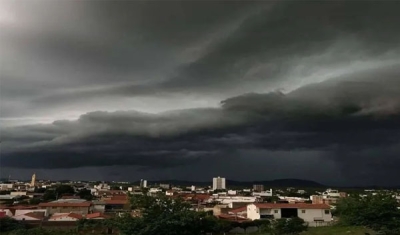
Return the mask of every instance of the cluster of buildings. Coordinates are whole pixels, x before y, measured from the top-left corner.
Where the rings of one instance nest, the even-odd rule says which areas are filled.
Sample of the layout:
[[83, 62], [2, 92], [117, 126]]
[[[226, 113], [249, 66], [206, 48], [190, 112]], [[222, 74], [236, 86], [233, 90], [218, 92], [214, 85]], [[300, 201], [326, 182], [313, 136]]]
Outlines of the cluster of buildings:
[[[42, 201], [44, 193], [37, 193], [38, 189], [51, 190], [61, 182], [36, 181], [36, 175], [33, 175], [31, 182], [20, 182], [16, 181], [0, 184], [0, 190], [7, 193], [0, 196], [0, 217], [8, 216], [17, 220], [30, 221], [45, 221], [46, 223], [67, 221], [72, 222], [82, 219], [105, 219], [125, 213], [135, 214], [129, 207], [129, 195], [146, 193], [151, 196], [162, 195], [173, 198], [180, 198], [192, 205], [193, 210], [211, 212], [220, 219], [239, 222], [243, 222], [262, 219], [274, 219], [296, 217], [302, 218], [310, 226], [325, 226], [330, 224], [333, 219], [331, 211], [339, 198], [346, 197], [346, 193], [332, 189], [328, 189], [322, 192], [308, 192], [303, 189], [288, 188], [284, 189], [266, 189], [262, 184], [256, 184], [251, 188], [227, 188], [227, 180], [222, 177], [216, 177], [212, 179], [212, 185], [207, 187], [198, 187], [194, 185], [185, 187], [172, 185], [165, 183], [149, 185], [147, 180], [140, 180], [138, 185], [133, 185], [126, 182], [122, 183], [113, 182], [110, 184], [102, 182], [67, 182], [77, 192], [84, 189], [90, 192], [94, 200], [87, 201], [75, 195], [60, 195], [56, 200]], [[24, 205], [21, 201], [35, 198], [41, 200], [37, 205]]]

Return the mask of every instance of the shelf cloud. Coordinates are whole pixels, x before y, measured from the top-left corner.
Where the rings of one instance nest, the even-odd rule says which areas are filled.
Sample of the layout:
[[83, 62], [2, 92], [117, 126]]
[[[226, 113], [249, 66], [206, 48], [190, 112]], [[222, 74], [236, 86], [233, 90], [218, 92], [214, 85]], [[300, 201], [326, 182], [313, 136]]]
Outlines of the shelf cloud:
[[105, 178], [119, 179], [145, 177], [189, 178], [195, 180], [206, 180], [213, 175], [225, 174], [228, 178], [253, 180], [296, 177], [337, 184], [370, 184], [399, 185], [400, 149], [400, 40], [398, 2], [277, 2], [233, 2], [228, 4], [216, 1], [154, 2], [105, 1], [65, 2], [36, 1], [23, 4], [7, 0], [0, 3], [1, 71], [0, 104], [2, 176], [17, 171], [24, 177], [32, 171], [48, 171], [53, 178], [68, 177], [68, 171], [74, 171], [76, 176], [89, 179], [98, 168]]

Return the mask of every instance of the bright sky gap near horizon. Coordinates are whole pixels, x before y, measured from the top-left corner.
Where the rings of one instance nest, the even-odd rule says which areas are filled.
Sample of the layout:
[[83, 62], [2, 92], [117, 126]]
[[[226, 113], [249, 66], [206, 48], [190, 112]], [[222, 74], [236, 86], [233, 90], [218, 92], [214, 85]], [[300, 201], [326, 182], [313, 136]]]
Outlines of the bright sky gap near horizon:
[[2, 0], [0, 4], [0, 130], [1, 139], [0, 177], [29, 178], [35, 171], [39, 178], [104, 180], [171, 179], [206, 181], [219, 174], [233, 180], [267, 180], [283, 178], [298, 178], [336, 185], [400, 185], [400, 65], [400, 1], [332, 1], [328, 2], [306, 1], [23, 1]]

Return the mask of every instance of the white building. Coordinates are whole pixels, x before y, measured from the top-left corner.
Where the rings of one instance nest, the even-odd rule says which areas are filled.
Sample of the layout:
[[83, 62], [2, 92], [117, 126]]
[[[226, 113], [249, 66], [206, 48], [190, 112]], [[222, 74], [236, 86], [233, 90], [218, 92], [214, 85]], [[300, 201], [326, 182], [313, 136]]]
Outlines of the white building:
[[230, 195], [237, 195], [237, 191], [235, 190], [228, 190], [227, 194]]
[[95, 185], [94, 188], [98, 190], [110, 190], [111, 188], [111, 186], [110, 185], [103, 183], [98, 184], [100, 185]]
[[14, 184], [10, 183], [1, 183], [0, 186], [0, 190], [4, 191], [7, 190], [12, 190], [14, 186]]
[[253, 196], [268, 197], [272, 197], [273, 193], [272, 194], [272, 189], [269, 189], [271, 190], [267, 190], [258, 192], [253, 192], [252, 194]]
[[162, 190], [158, 188], [150, 188], [148, 192], [148, 193], [152, 194], [156, 194], [162, 192]]
[[140, 182], [140, 187], [143, 188], [147, 188], [147, 180], [141, 179]]
[[224, 178], [222, 178], [218, 176], [218, 177], [213, 178], [213, 190], [224, 189], [226, 189], [226, 179]]
[[55, 213], [55, 214], [51, 216], [48, 220], [49, 221], [77, 221], [83, 218], [84, 217], [80, 214], [74, 213]]
[[340, 197], [340, 194], [338, 190], [328, 189], [326, 191], [322, 193], [323, 197], [326, 198], [336, 198]]
[[254, 203], [247, 206], [247, 215], [248, 219], [254, 220], [261, 219], [276, 219], [283, 218], [298, 217], [302, 219], [307, 222], [309, 226], [321, 226], [328, 225], [332, 221], [332, 217], [329, 205], [323, 204], [314, 204], [298, 203], [294, 204], [282, 203], [283, 204], [275, 203]]
[[234, 202], [252, 203], [256, 202], [257, 200], [257, 198], [255, 197], [237, 196], [218, 196], [217, 198], [213, 198], [215, 199], [213, 200], [222, 204], [228, 204]]

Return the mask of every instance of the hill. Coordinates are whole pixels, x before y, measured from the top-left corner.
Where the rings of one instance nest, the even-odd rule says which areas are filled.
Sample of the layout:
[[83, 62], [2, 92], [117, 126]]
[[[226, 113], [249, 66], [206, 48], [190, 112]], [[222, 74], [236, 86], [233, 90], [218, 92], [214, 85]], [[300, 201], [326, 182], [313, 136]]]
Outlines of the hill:
[[[276, 179], [278, 180], [262, 181], [241, 181], [227, 180], [226, 183], [228, 187], [251, 187], [255, 184], [261, 184], [267, 187], [292, 187], [315, 188], [322, 188], [326, 186], [314, 181], [298, 179]], [[205, 182], [192, 181], [172, 180], [166, 180], [150, 181], [149, 179], [148, 185], [159, 184], [168, 184], [180, 186], [189, 186], [193, 185], [200, 186], [211, 186], [213, 182], [209, 181]], [[134, 182], [135, 184], [139, 184], [139, 182]]]

